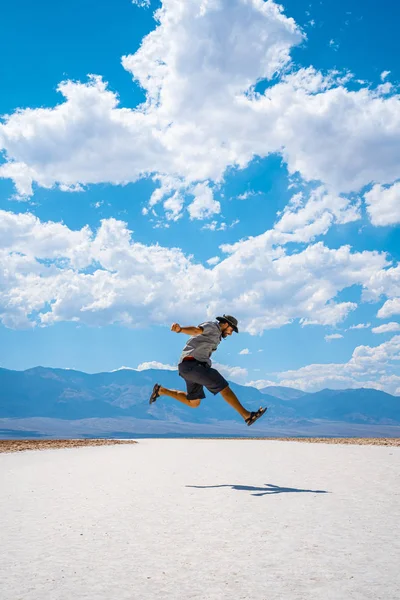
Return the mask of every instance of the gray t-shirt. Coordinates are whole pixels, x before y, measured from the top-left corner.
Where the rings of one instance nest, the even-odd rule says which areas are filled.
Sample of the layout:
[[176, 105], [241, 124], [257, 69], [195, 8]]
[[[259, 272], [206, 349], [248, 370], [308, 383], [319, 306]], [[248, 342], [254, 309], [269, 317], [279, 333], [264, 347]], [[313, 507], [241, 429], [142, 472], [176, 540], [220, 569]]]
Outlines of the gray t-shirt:
[[205, 322], [199, 325], [203, 330], [203, 333], [189, 338], [183, 350], [178, 365], [182, 362], [185, 357], [191, 356], [200, 361], [205, 362], [209, 365], [211, 365], [210, 356], [217, 348], [222, 338], [222, 334], [218, 320], [209, 322]]

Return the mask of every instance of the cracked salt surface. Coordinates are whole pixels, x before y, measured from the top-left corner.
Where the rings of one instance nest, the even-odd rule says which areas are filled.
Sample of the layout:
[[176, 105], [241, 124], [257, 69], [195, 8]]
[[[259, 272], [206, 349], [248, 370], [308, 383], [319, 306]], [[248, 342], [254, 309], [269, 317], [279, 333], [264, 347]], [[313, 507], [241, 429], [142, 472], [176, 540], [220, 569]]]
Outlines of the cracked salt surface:
[[400, 596], [400, 447], [354, 446], [271, 441], [142, 439], [137, 445], [37, 451], [0, 455], [0, 509], [1, 513], [0, 596], [2, 600], [164, 599], [341, 600], [398, 600]]

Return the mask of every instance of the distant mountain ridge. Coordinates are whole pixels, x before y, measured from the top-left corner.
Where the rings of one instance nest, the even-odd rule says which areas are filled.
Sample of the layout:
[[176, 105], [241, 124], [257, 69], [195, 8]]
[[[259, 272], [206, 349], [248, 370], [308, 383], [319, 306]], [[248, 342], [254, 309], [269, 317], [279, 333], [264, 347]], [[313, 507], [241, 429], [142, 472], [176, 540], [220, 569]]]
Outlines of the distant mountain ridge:
[[[0, 369], [0, 418], [5, 428], [5, 420], [48, 419], [74, 421], [88, 419], [98, 419], [104, 422], [108, 419], [133, 419], [137, 422], [147, 422], [151, 431], [151, 422], [157, 430], [163, 423], [163, 429], [175, 430], [178, 424], [186, 429], [197, 426], [242, 427], [243, 420], [219, 395], [215, 397], [209, 394], [198, 409], [194, 410], [167, 397], [163, 397], [150, 407], [148, 401], [151, 390], [156, 381], [170, 388], [184, 389], [184, 382], [174, 370], [153, 370], [139, 371], [124, 369], [112, 372], [90, 374], [72, 370], [37, 367], [23, 371]], [[243, 405], [253, 411], [263, 404], [268, 406], [268, 416], [259, 421], [259, 429], [287, 426], [334, 422], [356, 424], [400, 426], [400, 398], [375, 389], [323, 390], [311, 394], [281, 386], [270, 386], [261, 390], [248, 386], [231, 383], [232, 388], [237, 394]]]
[[[159, 419], [164, 416], [168, 421], [176, 417], [191, 422], [219, 418], [235, 418], [236, 414], [220, 397], [216, 403], [209, 401], [202, 403], [201, 409], [193, 410], [169, 398], [164, 398], [150, 407], [148, 401], [154, 382], [162, 382], [165, 386], [176, 389], [185, 389], [183, 381], [176, 371], [156, 370], [137, 371], [124, 369], [116, 371], [92, 374], [71, 370], [38, 367], [24, 371], [15, 371], [0, 369], [0, 417], [13, 418], [39, 417], [73, 419], [116, 417], [127, 417]], [[237, 393], [252, 408], [257, 408], [268, 400], [275, 401], [273, 397], [265, 397], [256, 389], [231, 383], [232, 387]]]
[[302, 396], [306, 395], [306, 392], [293, 388], [282, 386], [268, 386], [259, 390], [263, 393], [270, 395], [283, 400], [291, 400], [302, 397]]

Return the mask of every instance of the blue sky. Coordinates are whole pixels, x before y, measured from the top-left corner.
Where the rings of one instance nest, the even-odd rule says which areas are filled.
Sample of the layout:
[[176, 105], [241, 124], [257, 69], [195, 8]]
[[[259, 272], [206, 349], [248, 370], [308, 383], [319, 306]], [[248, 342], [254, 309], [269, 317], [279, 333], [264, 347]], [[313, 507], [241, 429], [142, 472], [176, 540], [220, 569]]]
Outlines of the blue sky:
[[400, 277], [400, 165], [399, 40], [395, 30], [400, 11], [392, 2], [281, 2], [282, 13], [273, 2], [235, 0], [191, 1], [180, 12], [178, 0], [167, 0], [140, 7], [128, 0], [112, 3], [85, 1], [55, 7], [48, 1], [8, 3], [0, 25], [1, 66], [0, 124], [0, 275], [0, 366], [20, 370], [39, 364], [95, 372], [127, 366], [175, 365], [185, 339], [169, 331], [170, 323], [193, 324], [226, 312], [238, 316], [242, 333], [223, 342], [215, 358], [224, 374], [239, 382], [263, 386], [271, 382], [311, 389], [368, 385], [400, 395], [399, 349]]

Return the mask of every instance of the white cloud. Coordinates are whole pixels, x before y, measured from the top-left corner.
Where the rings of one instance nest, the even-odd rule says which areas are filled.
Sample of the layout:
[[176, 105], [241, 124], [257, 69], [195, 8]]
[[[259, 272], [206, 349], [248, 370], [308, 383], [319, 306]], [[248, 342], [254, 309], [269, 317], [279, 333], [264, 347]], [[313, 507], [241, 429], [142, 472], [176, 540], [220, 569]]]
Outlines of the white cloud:
[[386, 71], [388, 70], [384, 71], [383, 71], [380, 76], [382, 81], [383, 81], [387, 78], [390, 73], [390, 71]]
[[[192, 295], [188, 279], [196, 280], [196, 271], [201, 267], [203, 284], [206, 288], [210, 271], [193, 263], [179, 250], [163, 248], [156, 245], [148, 246], [132, 241], [131, 233], [123, 222], [112, 219], [104, 220], [95, 234], [87, 227], [79, 231], [72, 231], [62, 224], [42, 223], [31, 215], [17, 215], [0, 211], [0, 264], [4, 274], [0, 290], [0, 318], [7, 327], [26, 327], [33, 323], [48, 325], [58, 321], [75, 321], [95, 325], [118, 322], [131, 327], [141, 326], [148, 320], [154, 323], [163, 321], [176, 302], [176, 295], [182, 295], [184, 305]], [[199, 302], [205, 302], [204, 292], [198, 286]], [[170, 285], [170, 279], [176, 279], [176, 285]], [[182, 311], [188, 313], [188, 307]]]
[[195, 198], [193, 202], [188, 206], [188, 210], [191, 219], [204, 219], [220, 213], [221, 207], [220, 203], [214, 199], [212, 190], [210, 188], [207, 184], [199, 184], [194, 187], [192, 192]]
[[[271, 327], [279, 327], [292, 321], [295, 317], [292, 309], [286, 310], [285, 306], [290, 302], [290, 306], [303, 313], [301, 320], [302, 325], [318, 323], [328, 325], [342, 321], [350, 311], [356, 308], [356, 304], [351, 302], [331, 302], [338, 290], [350, 286], [349, 281], [359, 281], [366, 291], [375, 285], [374, 276], [384, 271], [386, 261], [381, 253], [352, 253], [349, 247], [344, 246], [336, 250], [329, 250], [321, 242], [308, 246], [304, 251], [288, 256], [282, 248], [271, 247], [275, 232], [268, 231], [264, 234], [232, 245], [222, 245], [222, 250], [232, 254], [215, 267], [218, 284], [227, 294], [232, 288], [232, 283], [239, 278], [246, 281], [247, 286], [237, 296], [231, 306], [239, 314], [246, 305], [246, 313], [259, 315], [248, 320], [247, 330], [254, 334]], [[286, 301], [282, 299], [284, 288]]]
[[348, 328], [348, 330], [353, 330], [353, 329], [357, 330], [362, 329], [366, 329], [370, 327], [372, 325], [369, 323], [358, 323], [360, 324], [353, 325]]
[[235, 366], [231, 366], [218, 363], [213, 363], [213, 367], [219, 371], [225, 378], [230, 380], [243, 385], [245, 380], [248, 375], [247, 369], [241, 367]]
[[375, 185], [370, 191], [365, 194], [365, 200], [368, 214], [373, 225], [380, 226], [394, 225], [400, 223], [400, 181], [388, 187], [384, 187], [380, 185]]
[[261, 192], [256, 192], [252, 190], [248, 191], [247, 191], [241, 194], [236, 197], [239, 200], [248, 200], [248, 199], [258, 195]]
[[178, 178], [171, 176], [159, 175], [153, 177], [153, 180], [159, 183], [159, 187], [155, 189], [150, 198], [148, 205], [148, 210], [154, 209], [154, 205], [155, 206], [162, 201], [173, 195], [175, 191], [183, 192], [183, 186], [182, 181]]
[[150, 0], [132, 0], [132, 2], [133, 4], [138, 6], [139, 7], [147, 8], [150, 7]]
[[251, 354], [250, 350], [247, 348], [242, 349], [239, 353], [241, 355], [247, 355]]
[[393, 298], [386, 301], [377, 314], [378, 318], [387, 318], [400, 313], [400, 297], [396, 298]]
[[[275, 3], [265, 4], [259, 0], [235, 0], [235, 9], [225, 0], [218, 4], [193, 2], [183, 4], [175, 0], [164, 0], [163, 7], [157, 14], [159, 26], [144, 39], [136, 55], [123, 57], [122, 64], [144, 88], [147, 94], [147, 103], [135, 110], [118, 108], [118, 97], [107, 90], [100, 77], [92, 77], [88, 84], [65, 82], [58, 86], [66, 101], [53, 109], [27, 110], [12, 114], [1, 127], [0, 138], [10, 160], [0, 169], [3, 176], [13, 178], [21, 195], [30, 194], [33, 180], [45, 187], [60, 184], [109, 182], [117, 184], [129, 182], [151, 173], [183, 179], [187, 183], [219, 179], [228, 165], [237, 163], [237, 152], [221, 138], [221, 132], [210, 133], [223, 108], [218, 102], [235, 103], [235, 96], [245, 91], [262, 76], [272, 77], [277, 70], [288, 62], [291, 44], [301, 41], [301, 36], [293, 21], [284, 17]], [[209, 49], [205, 60], [204, 43]], [[208, 122], [202, 122], [210, 109]]]
[[91, 232], [87, 226], [78, 231], [74, 231], [62, 224], [49, 221], [44, 223], [30, 213], [14, 213], [0, 210], [0, 249], [6, 250], [39, 259], [63, 260], [77, 268], [82, 268], [91, 262], [90, 250]]
[[272, 381], [264, 379], [259, 379], [261, 380], [253, 380], [245, 384], [248, 386], [254, 387], [258, 389], [262, 389], [266, 387], [272, 386], [276, 386], [277, 385], [276, 381]]
[[224, 231], [228, 228], [225, 222], [220, 223], [219, 225], [217, 221], [213, 221], [209, 223], [208, 223], [203, 226], [202, 225], [202, 230], [219, 231]]
[[184, 197], [178, 192], [176, 192], [166, 200], [163, 204], [166, 214], [167, 219], [170, 220], [177, 221], [182, 215], [182, 210], [184, 202]]
[[394, 88], [393, 84], [390, 83], [390, 82], [386, 82], [376, 87], [377, 93], [378, 93], [383, 96], [386, 95], [391, 94]]
[[79, 183], [78, 184], [74, 184], [70, 185], [60, 184], [60, 190], [64, 192], [76, 193], [79, 192], [84, 192], [85, 190]]
[[[320, 181], [332, 195], [356, 191], [371, 183], [390, 184], [398, 178], [400, 150], [399, 96], [387, 97], [387, 90], [364, 88], [356, 92], [346, 88], [346, 77], [336, 73], [322, 74], [311, 68], [288, 72], [291, 49], [306, 39], [293, 20], [285, 16], [273, 1], [245, 0], [191, 1], [165, 0], [157, 15], [157, 26], [143, 41], [137, 53], [122, 58], [122, 65], [142, 87], [147, 101], [133, 109], [119, 107], [117, 95], [110, 91], [100, 77], [91, 77], [88, 83], [62, 82], [58, 88], [65, 100], [53, 108], [20, 110], [8, 116], [0, 126], [0, 146], [5, 152], [7, 162], [0, 166], [0, 176], [13, 179], [20, 197], [32, 194], [32, 183], [47, 188], [58, 185], [66, 189], [103, 182], [121, 185], [150, 175], [175, 180], [170, 196], [185, 189], [190, 195], [197, 184], [205, 186], [207, 181], [220, 183], [228, 167], [244, 168], [255, 156], [265, 157], [272, 153], [281, 153], [291, 175], [297, 173], [306, 181]], [[209, 187], [198, 193], [189, 208], [191, 218], [205, 218], [220, 211]], [[262, 95], [254, 93], [254, 84], [263, 79], [269, 84]], [[168, 203], [167, 212], [173, 220], [179, 213], [175, 203]], [[270, 83], [274, 76], [278, 83]]]
[[301, 192], [294, 195], [285, 208], [281, 217], [274, 227], [274, 231], [281, 233], [281, 237], [276, 237], [276, 240], [283, 244], [289, 241], [296, 242], [307, 242], [320, 235], [325, 234], [333, 223], [343, 224], [358, 220], [360, 218], [359, 207], [359, 202], [351, 203], [348, 199], [328, 193], [324, 187], [320, 186], [310, 192], [309, 197], [305, 198]]
[[0, 318], [7, 327], [27, 327], [35, 323], [45, 326], [60, 321], [72, 321], [93, 325], [120, 323], [129, 327], [140, 327], [155, 324], [167, 324], [179, 314], [186, 320], [212, 318], [225, 306], [240, 319], [242, 331], [254, 334], [298, 320], [302, 325], [315, 324], [334, 326], [358, 306], [353, 302], [342, 302], [335, 299], [340, 291], [355, 285], [361, 286], [366, 300], [387, 294], [389, 298], [397, 291], [400, 269], [390, 267], [386, 254], [377, 252], [352, 252], [348, 245], [332, 250], [319, 241], [293, 254], [288, 254], [285, 249], [274, 245], [274, 231], [224, 247], [227, 256], [212, 268], [200, 264], [177, 248], [168, 248], [157, 245], [145, 245], [135, 241], [125, 223], [114, 219], [104, 219], [95, 233], [87, 226], [75, 232], [61, 223], [42, 222], [31, 214], [15, 214], [0, 210], [0, 267], [4, 273], [0, 286]]
[[391, 323], [384, 324], [380, 326], [375, 327], [371, 329], [372, 333], [377, 334], [392, 332], [399, 331], [400, 329], [400, 324], [397, 322], [389, 322]]
[[154, 369], [169, 370], [173, 371], [177, 370], [177, 366], [170, 365], [155, 361], [150, 361], [148, 362], [144, 362], [138, 365], [136, 369], [137, 371], [141, 371], [145, 370]]
[[[331, 189], [344, 193], [358, 190], [372, 181], [391, 182], [397, 179], [399, 170], [398, 160], [394, 158], [392, 145], [397, 146], [400, 142], [399, 131], [393, 121], [386, 120], [391, 112], [391, 118], [398, 122], [399, 106], [399, 99], [396, 95], [384, 101], [376, 91], [363, 88], [357, 92], [350, 92], [342, 85], [333, 84], [311, 69], [287, 76], [287, 86], [298, 89], [290, 108], [290, 115], [285, 123], [287, 135], [284, 156], [287, 160], [290, 173], [299, 171], [305, 180], [321, 180]], [[286, 90], [283, 82], [268, 92], [269, 100], [274, 102], [279, 91], [284, 94]], [[377, 124], [378, 113], [383, 119], [382, 127]], [[374, 151], [383, 153], [379, 158]], [[326, 135], [321, 135], [321, 131], [326, 131]]]
[[211, 258], [206, 261], [210, 266], [214, 266], [220, 262], [220, 257], [216, 256]]
[[216, 231], [225, 231], [229, 228], [232, 228], [240, 222], [237, 218], [236, 220], [232, 221], [229, 225], [225, 222], [224, 221], [219, 223], [215, 220], [210, 222], [203, 225], [201, 229], [203, 230]]
[[343, 335], [339, 334], [328, 334], [330, 335], [325, 335], [324, 338], [328, 342], [332, 340], [339, 339], [343, 338]]
[[366, 387], [378, 389], [394, 394], [400, 393], [400, 376], [399, 371], [400, 349], [400, 335], [376, 347], [364, 346], [356, 347], [351, 358], [347, 363], [313, 364], [298, 369], [279, 373], [279, 385], [298, 388], [307, 391], [316, 391], [328, 387], [334, 389], [341, 389]]
[[400, 295], [400, 264], [396, 265], [384, 270], [377, 271], [371, 278], [369, 282], [368, 288], [363, 289], [362, 298], [365, 301], [379, 302], [384, 295], [391, 300], [380, 309], [377, 316], [380, 318], [386, 318], [396, 313], [396, 305], [398, 308], [398, 298]]

